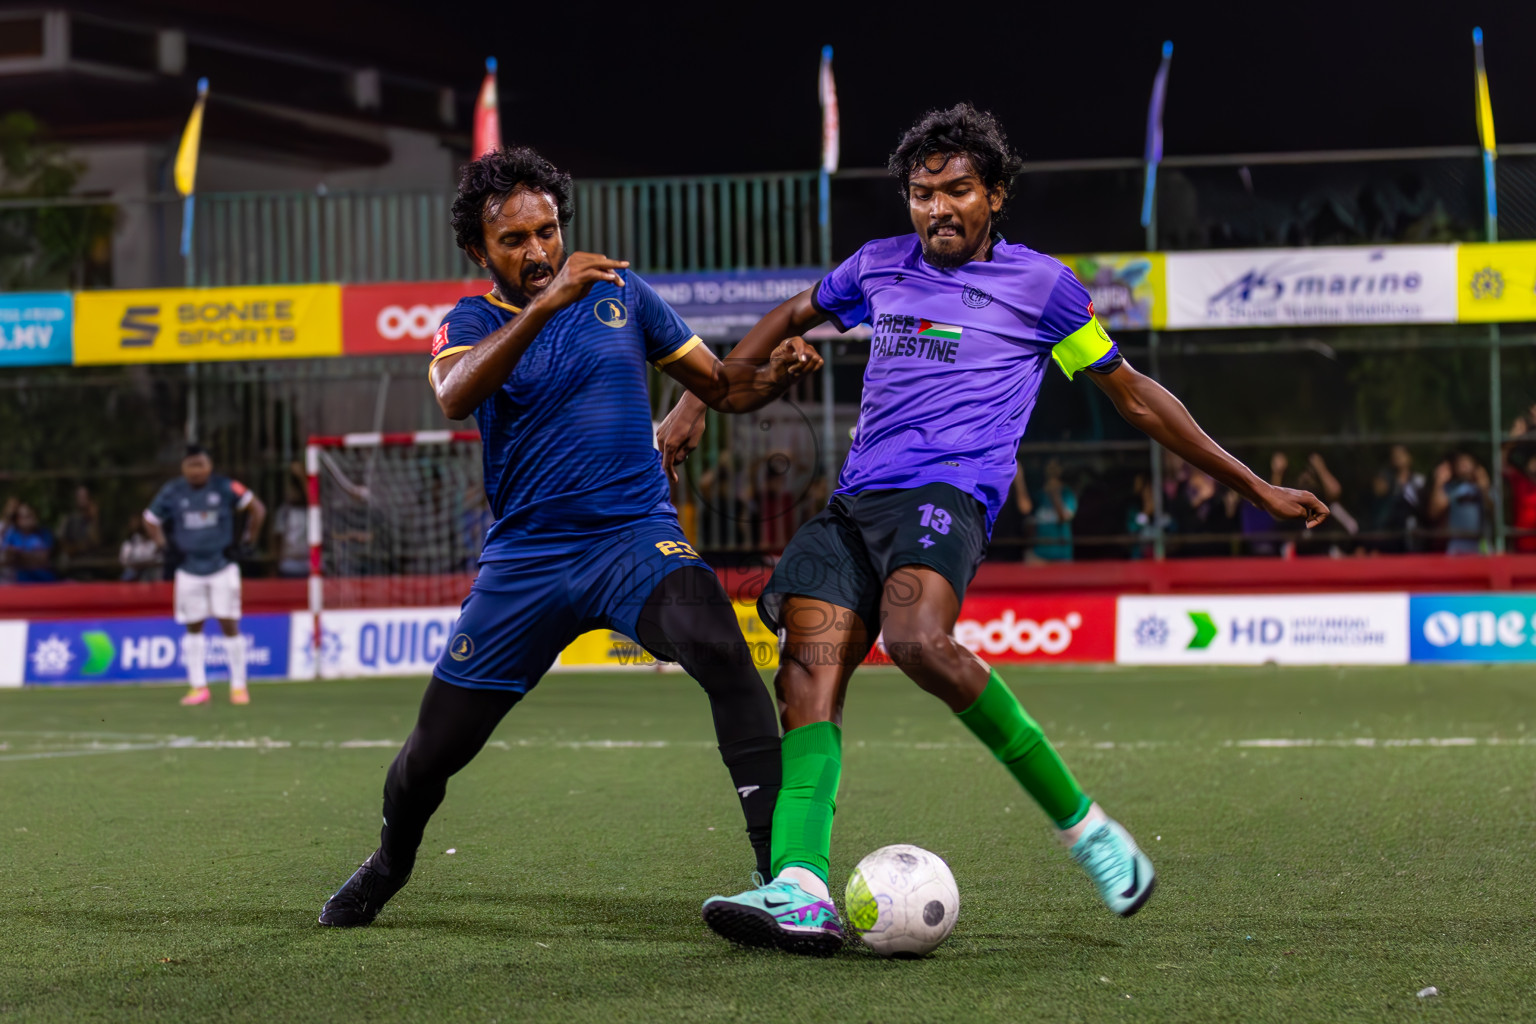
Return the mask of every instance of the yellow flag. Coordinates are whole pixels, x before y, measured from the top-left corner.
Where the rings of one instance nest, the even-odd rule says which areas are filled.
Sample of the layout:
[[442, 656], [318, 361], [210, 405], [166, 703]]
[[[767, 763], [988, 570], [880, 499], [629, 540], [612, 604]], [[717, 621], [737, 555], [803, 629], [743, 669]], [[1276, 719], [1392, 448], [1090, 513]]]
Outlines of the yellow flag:
[[176, 154], [174, 169], [175, 186], [182, 196], [193, 194], [195, 181], [204, 109], [208, 88], [208, 80], [203, 78], [198, 81], [198, 97], [186, 126]]
[[1481, 146], [1489, 155], [1495, 155], [1496, 145], [1493, 119], [1483, 52], [1482, 30], [1478, 27], [1474, 31], [1478, 128]]

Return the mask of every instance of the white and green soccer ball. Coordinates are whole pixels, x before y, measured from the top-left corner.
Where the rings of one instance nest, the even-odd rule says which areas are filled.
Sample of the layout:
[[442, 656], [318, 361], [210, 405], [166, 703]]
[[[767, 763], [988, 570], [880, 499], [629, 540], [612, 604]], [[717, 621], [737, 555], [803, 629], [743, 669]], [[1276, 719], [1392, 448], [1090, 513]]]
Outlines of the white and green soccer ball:
[[952, 932], [959, 911], [958, 887], [946, 862], [934, 853], [912, 845], [900, 844], [883, 847], [864, 857], [849, 876], [845, 901], [849, 925], [870, 948], [884, 956], [922, 956], [932, 951]]

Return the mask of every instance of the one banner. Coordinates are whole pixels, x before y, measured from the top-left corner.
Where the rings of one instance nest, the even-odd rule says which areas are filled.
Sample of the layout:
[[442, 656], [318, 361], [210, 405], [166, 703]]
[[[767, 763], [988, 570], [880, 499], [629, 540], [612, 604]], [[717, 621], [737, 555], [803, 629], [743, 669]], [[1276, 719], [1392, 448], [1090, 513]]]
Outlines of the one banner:
[[825, 272], [815, 268], [740, 271], [686, 274], [666, 274], [648, 275], [644, 278], [682, 317], [689, 327], [706, 341], [738, 341], [761, 317], [783, 301], [818, 283]]
[[23, 620], [0, 620], [0, 688], [20, 687], [25, 678], [27, 622]]
[[76, 365], [262, 359], [341, 355], [340, 285], [316, 285], [279, 285], [221, 288], [83, 292], [75, 295], [74, 361]]
[[[149, 618], [43, 621], [29, 622], [25, 646], [25, 681], [30, 684], [175, 681], [186, 680], [186, 669], [181, 657], [181, 641], [186, 628], [165, 616]], [[290, 616], [280, 614], [248, 615], [241, 620], [241, 632], [246, 640], [248, 674], [252, 678], [285, 678], [289, 675]], [[228, 678], [223, 644], [212, 633], [207, 648], [207, 664], [210, 678]]]
[[0, 293], [0, 367], [51, 365], [68, 365], [72, 359], [73, 296], [68, 292], [53, 293]]
[[497, 90], [497, 62], [495, 58], [486, 58], [486, 74], [476, 102], [473, 125], [473, 158], [478, 159], [487, 153], [501, 148], [501, 139]]
[[1479, 593], [1447, 595], [1412, 595], [1409, 605], [1411, 661], [1418, 662], [1536, 662], [1536, 594], [1516, 594]]
[[1465, 244], [1458, 246], [1458, 319], [1462, 322], [1511, 322], [1536, 320], [1536, 242]]
[[482, 280], [438, 282], [341, 285], [342, 321], [342, 349], [345, 354], [413, 354], [429, 359], [433, 336], [445, 316], [462, 297], [483, 294], [491, 290], [488, 282]]
[[[453, 627], [460, 611], [456, 605], [439, 607], [324, 611], [322, 615], [322, 651], [318, 676], [324, 678], [423, 675], [429, 674], [453, 637]], [[313, 651], [313, 620], [307, 611], [292, 613], [289, 660], [294, 678], [311, 678], [316, 675]]]
[[1109, 330], [1142, 330], [1163, 326], [1165, 303], [1161, 300], [1165, 289], [1163, 253], [1119, 253], [1065, 256], [1061, 258], [1090, 292], [1098, 320]]
[[1122, 596], [1117, 600], [1116, 661], [1122, 664], [1296, 664], [1405, 664], [1409, 658], [1407, 594], [1321, 594], [1253, 596]]
[[1209, 252], [1168, 253], [1165, 257], [1167, 328], [1201, 328], [1335, 324], [1454, 323], [1457, 314], [1456, 247], [1452, 245], [1405, 245], [1385, 247], [1337, 247]]

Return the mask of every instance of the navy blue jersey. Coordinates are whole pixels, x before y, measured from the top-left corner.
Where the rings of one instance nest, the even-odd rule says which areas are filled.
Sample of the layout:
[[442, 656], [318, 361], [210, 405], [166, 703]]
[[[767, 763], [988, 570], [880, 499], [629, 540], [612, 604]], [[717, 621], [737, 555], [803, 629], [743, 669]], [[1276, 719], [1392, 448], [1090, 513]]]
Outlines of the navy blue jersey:
[[179, 569], [196, 575], [210, 575], [230, 564], [226, 553], [234, 545], [235, 513], [248, 507], [254, 498], [253, 494], [239, 482], [220, 475], [212, 475], [203, 486], [194, 488], [184, 477], [177, 477], [164, 485], [144, 513], [145, 520], [161, 527], [169, 544], [184, 555]]
[[[486, 538], [481, 562], [511, 559], [520, 541], [529, 538], [577, 538], [659, 512], [675, 514], [654, 440], [645, 364], [667, 365], [702, 342], [635, 272], [620, 270], [626, 288], [599, 281], [585, 297], [555, 314], [528, 347], [509, 379], [479, 406], [475, 414], [482, 440], [486, 492], [495, 521]], [[462, 298], [444, 320], [433, 342], [433, 361], [474, 347], [521, 311], [489, 294]]]

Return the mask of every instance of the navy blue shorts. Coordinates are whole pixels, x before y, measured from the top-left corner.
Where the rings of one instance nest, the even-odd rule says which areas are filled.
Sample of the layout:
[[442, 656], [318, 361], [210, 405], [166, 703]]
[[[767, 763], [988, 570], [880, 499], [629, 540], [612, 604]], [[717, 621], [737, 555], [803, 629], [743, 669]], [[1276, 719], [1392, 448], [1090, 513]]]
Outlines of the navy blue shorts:
[[670, 572], [693, 565], [708, 568], [687, 542], [674, 515], [654, 515], [608, 532], [585, 535], [578, 545], [532, 538], [519, 545], [517, 559], [483, 562], [434, 674], [447, 682], [471, 688], [506, 689], [526, 694], [550, 667], [562, 650], [581, 634], [594, 629], [613, 629], [639, 642], [635, 623], [647, 598]]

